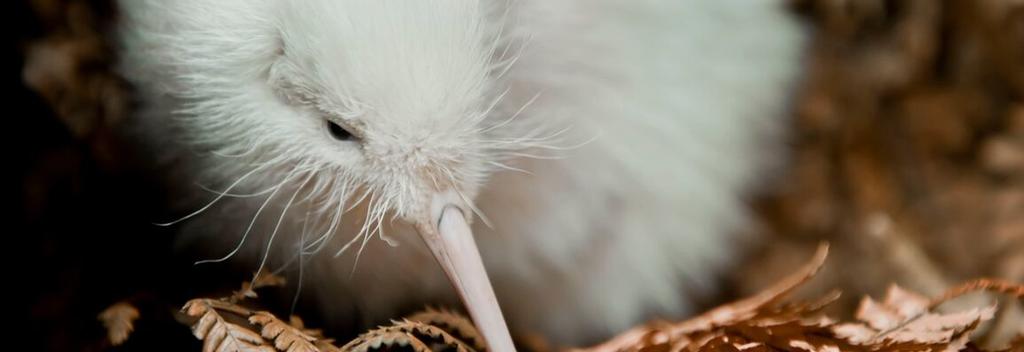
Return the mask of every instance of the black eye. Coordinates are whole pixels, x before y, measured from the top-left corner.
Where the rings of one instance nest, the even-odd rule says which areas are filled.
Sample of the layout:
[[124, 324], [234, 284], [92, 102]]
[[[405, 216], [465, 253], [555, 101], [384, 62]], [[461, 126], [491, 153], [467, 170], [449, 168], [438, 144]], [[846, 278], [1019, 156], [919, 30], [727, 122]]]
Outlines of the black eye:
[[336, 139], [342, 141], [348, 141], [353, 139], [352, 134], [347, 130], [341, 126], [331, 121], [327, 121], [328, 126], [328, 130], [331, 136]]

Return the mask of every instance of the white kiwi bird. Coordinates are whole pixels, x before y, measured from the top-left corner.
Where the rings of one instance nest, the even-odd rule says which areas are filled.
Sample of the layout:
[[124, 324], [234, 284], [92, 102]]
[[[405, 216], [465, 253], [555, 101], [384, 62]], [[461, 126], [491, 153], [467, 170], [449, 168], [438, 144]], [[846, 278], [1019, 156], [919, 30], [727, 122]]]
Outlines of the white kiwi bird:
[[514, 350], [509, 331], [538, 332], [559, 344], [589, 343], [651, 317], [679, 317], [694, 308], [694, 293], [712, 292], [716, 275], [731, 261], [747, 219], [743, 197], [779, 156], [787, 98], [798, 75], [805, 32], [779, 0], [120, 0], [118, 30], [119, 70], [138, 91], [140, 109], [136, 117], [145, 146], [177, 167], [168, 171], [199, 199], [177, 222], [191, 218], [181, 228], [214, 254], [209, 262], [248, 257], [245, 265], [263, 272], [298, 262], [307, 290], [331, 316], [357, 315], [377, 324], [423, 302], [462, 300], [492, 351]]

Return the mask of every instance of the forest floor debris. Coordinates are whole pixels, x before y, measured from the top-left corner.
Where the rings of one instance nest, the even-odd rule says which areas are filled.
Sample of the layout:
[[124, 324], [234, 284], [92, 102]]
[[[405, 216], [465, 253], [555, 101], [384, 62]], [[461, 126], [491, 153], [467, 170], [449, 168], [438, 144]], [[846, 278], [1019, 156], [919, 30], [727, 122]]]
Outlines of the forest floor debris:
[[[1018, 301], [1024, 298], [1024, 285], [995, 279], [977, 279], [951, 288], [933, 298], [891, 285], [880, 302], [868, 296], [862, 298], [853, 321], [842, 321], [826, 315], [822, 310], [839, 299], [840, 292], [835, 290], [814, 299], [784, 302], [789, 294], [813, 278], [825, 263], [829, 246], [821, 244], [813, 257], [800, 268], [755, 295], [720, 306], [690, 319], [679, 322], [656, 321], [631, 329], [604, 343], [588, 348], [567, 348], [565, 352], [742, 351], [782, 351], [805, 352], [866, 351], [1024, 351], [1024, 327], [1016, 325], [1016, 336], [1002, 345], [983, 348], [978, 342], [1004, 329], [993, 321], [1001, 307], [997, 300], [987, 301], [980, 306], [960, 307], [952, 311], [939, 309], [944, 305], [968, 294], [990, 293]], [[188, 301], [182, 309], [196, 338], [203, 341], [202, 352], [273, 351], [301, 352], [332, 351], [357, 352], [404, 349], [420, 352], [453, 350], [458, 352], [485, 351], [483, 340], [469, 319], [452, 311], [428, 309], [367, 332], [339, 347], [320, 330], [307, 328], [299, 317], [293, 316], [286, 322], [269, 312], [247, 308], [244, 300], [257, 298], [252, 289], [284, 285], [284, 279], [273, 275], [263, 275], [241, 285], [244, 289], [224, 298], [198, 298]], [[132, 314], [109, 313], [123, 318], [104, 318], [112, 340], [124, 341], [138, 312], [124, 303], [118, 303], [106, 312], [128, 312]]]

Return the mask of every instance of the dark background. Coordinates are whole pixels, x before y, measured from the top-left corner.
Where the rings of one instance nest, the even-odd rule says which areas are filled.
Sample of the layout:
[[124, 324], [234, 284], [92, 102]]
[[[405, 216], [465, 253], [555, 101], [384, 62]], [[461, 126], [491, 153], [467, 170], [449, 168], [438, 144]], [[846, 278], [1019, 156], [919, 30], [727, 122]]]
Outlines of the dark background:
[[[96, 317], [105, 307], [125, 299], [138, 307], [144, 318], [139, 320], [136, 331], [123, 350], [199, 351], [200, 342], [193, 338], [188, 328], [174, 320], [173, 310], [190, 298], [235, 287], [246, 277], [214, 266], [194, 267], [185, 256], [176, 255], [172, 229], [155, 226], [151, 223], [166, 218], [164, 191], [131, 145], [121, 143], [120, 114], [132, 104], [116, 91], [123, 88], [109, 73], [110, 58], [98, 35], [111, 14], [109, 2], [101, 1], [8, 1], [4, 12], [12, 18], [2, 44], [8, 64], [4, 65], [2, 83], [7, 96], [4, 174], [11, 178], [4, 184], [3, 208], [10, 217], [4, 235], [10, 263], [6, 270], [5, 291], [16, 296], [6, 302], [15, 333], [7, 338], [3, 350], [89, 351], [106, 349], [105, 330]], [[41, 64], [31, 90], [26, 84], [26, 54], [34, 44], [51, 47], [57, 62]]]

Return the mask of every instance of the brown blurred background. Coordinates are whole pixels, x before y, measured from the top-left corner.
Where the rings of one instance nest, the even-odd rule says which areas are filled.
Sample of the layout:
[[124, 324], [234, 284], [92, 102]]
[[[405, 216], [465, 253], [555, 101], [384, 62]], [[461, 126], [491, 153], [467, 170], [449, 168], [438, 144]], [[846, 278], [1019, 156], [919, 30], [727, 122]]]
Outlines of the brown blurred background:
[[[726, 278], [732, 293], [719, 301], [759, 290], [801, 263], [821, 240], [834, 244], [825, 272], [805, 290], [807, 295], [838, 287], [845, 292], [837, 313], [848, 315], [862, 294], [881, 294], [891, 281], [931, 295], [960, 280], [988, 276], [1024, 281], [1024, 2], [1006, 0], [796, 0], [789, 6], [815, 33], [807, 58], [804, 82], [795, 94], [791, 130], [792, 161], [781, 176], [752, 202], [757, 209], [760, 235], [770, 238]], [[121, 143], [123, 117], [132, 108], [129, 89], [110, 72], [111, 52], [102, 35], [114, 16], [109, 1], [34, 0], [9, 4], [15, 30], [7, 33], [4, 47], [17, 64], [6, 66], [4, 83], [10, 93], [8, 152], [13, 178], [8, 184], [14, 227], [6, 233], [17, 264], [10, 268], [9, 292], [15, 292], [14, 314], [28, 331], [16, 340], [44, 350], [102, 350], [108, 348], [95, 314], [116, 301], [129, 300], [144, 312], [136, 332], [122, 350], [198, 350], [199, 343], [170, 314], [176, 305], [195, 295], [234, 287], [244, 277], [217, 267], [194, 268], [187, 258], [176, 257], [171, 230], [151, 225], [151, 220], [165, 218], [163, 189], [146, 174], [145, 154]]]
[[793, 4], [817, 31], [806, 68], [806, 79], [798, 96], [792, 123], [794, 155], [788, 173], [757, 202], [765, 232], [773, 238], [736, 280], [745, 293], [762, 286], [775, 275], [753, 275], [757, 271], [788, 270], [801, 258], [792, 252], [810, 252], [819, 240], [832, 242], [834, 250], [825, 277], [814, 282], [821, 287], [843, 287], [848, 308], [861, 294], [882, 292], [890, 281], [933, 295], [953, 283], [980, 276], [994, 276], [1024, 281], [1024, 3], [1017, 1], [975, 0], [842, 1], [808, 0]]

